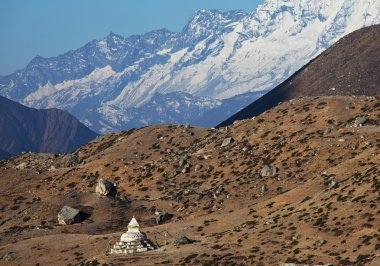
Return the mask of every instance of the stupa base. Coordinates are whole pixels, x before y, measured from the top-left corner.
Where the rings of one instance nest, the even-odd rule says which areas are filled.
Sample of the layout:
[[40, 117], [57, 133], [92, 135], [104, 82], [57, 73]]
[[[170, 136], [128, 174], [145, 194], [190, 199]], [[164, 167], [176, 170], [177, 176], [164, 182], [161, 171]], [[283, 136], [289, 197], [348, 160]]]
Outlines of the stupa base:
[[106, 253], [111, 254], [131, 254], [135, 253], [144, 252], [151, 250], [157, 249], [157, 247], [147, 240], [142, 240], [144, 241], [138, 241], [128, 242], [118, 241], [114, 244], [116, 245], [111, 246], [108, 252]]

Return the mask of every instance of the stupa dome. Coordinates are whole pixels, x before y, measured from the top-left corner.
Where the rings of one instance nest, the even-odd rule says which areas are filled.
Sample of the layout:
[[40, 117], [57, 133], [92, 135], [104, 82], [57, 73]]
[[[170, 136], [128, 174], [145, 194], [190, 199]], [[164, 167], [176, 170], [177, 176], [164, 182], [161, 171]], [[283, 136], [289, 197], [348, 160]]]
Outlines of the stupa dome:
[[124, 242], [141, 241], [145, 240], [146, 239], [146, 235], [144, 233], [140, 232], [139, 227], [140, 227], [135, 217], [133, 217], [128, 225], [128, 229], [126, 233], [122, 234], [120, 240]]

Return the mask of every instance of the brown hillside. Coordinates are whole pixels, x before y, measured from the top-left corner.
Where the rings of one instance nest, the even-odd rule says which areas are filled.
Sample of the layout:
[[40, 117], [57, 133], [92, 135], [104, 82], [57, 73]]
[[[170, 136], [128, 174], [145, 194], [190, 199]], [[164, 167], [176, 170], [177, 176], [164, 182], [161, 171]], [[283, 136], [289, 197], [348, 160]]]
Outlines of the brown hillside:
[[[380, 158], [380, 99], [373, 97], [352, 97], [335, 96], [297, 99], [280, 105], [255, 118], [238, 122], [231, 126], [218, 129], [208, 129], [170, 125], [153, 126], [99, 137], [75, 152], [84, 162], [61, 168], [62, 156], [29, 153], [0, 163], [0, 256], [4, 265], [148, 265], [164, 264], [197, 265], [274, 265], [288, 262], [343, 265], [379, 265], [380, 215]], [[104, 256], [109, 240], [121, 236], [133, 213], [150, 239], [164, 246], [163, 231], [169, 231], [169, 244], [161, 250], [127, 256]], [[76, 225], [57, 226], [57, 212], [65, 204], [79, 208], [90, 215], [86, 220]], [[94, 193], [96, 180], [101, 177], [117, 183], [118, 193], [116, 198], [99, 197]], [[168, 211], [174, 216], [165, 224], [155, 225], [153, 212], [157, 209]], [[194, 239], [195, 243], [177, 247], [172, 242], [181, 235]], [[264, 165], [276, 166], [278, 171], [269, 176], [260, 176]], [[362, 127], [352, 127], [357, 117], [367, 117]], [[184, 158], [191, 165], [188, 173], [179, 165]], [[227, 137], [233, 137], [233, 142], [222, 148], [221, 144]]]

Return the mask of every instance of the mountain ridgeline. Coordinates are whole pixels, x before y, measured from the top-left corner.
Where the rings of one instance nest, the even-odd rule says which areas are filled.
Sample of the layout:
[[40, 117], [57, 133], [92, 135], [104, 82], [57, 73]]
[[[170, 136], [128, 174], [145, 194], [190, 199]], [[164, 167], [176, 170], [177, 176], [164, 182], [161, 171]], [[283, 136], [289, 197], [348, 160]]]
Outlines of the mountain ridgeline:
[[224, 126], [231, 124], [235, 121], [250, 118], [258, 115], [282, 102], [301, 97], [310, 96], [353, 95], [367, 95], [372, 96], [379, 95], [380, 91], [380, 25], [375, 25], [354, 32], [344, 37], [318, 57], [302, 68], [289, 78], [277, 87], [259, 99], [255, 101], [219, 125]]
[[74, 117], [67, 112], [56, 109], [40, 110], [29, 108], [0, 96], [0, 127], [1, 131], [0, 146], [0, 159], [3, 159], [15, 155], [30, 151], [37, 152], [62, 153], [70, 152], [95, 138], [98, 135], [82, 124]]
[[[126, 38], [113, 33], [102, 39], [92, 41], [80, 48], [52, 58], [36, 57], [23, 69], [7, 76], [0, 77], [0, 95], [34, 108], [60, 108], [68, 111], [93, 130], [103, 133], [153, 124], [168, 123], [182, 123], [206, 126], [213, 126], [225, 119], [279, 84], [342, 37], [355, 30], [368, 26], [380, 23], [380, 0], [267, 0], [255, 10], [249, 13], [238, 11], [223, 12], [215, 10], [198, 10], [181, 32], [172, 32], [165, 29], [152, 31], [143, 35], [135, 35]], [[210, 114], [218, 114], [216, 118], [210, 120]], [[184, 118], [177, 114], [192, 114]], [[232, 100], [237, 96], [242, 100]]]

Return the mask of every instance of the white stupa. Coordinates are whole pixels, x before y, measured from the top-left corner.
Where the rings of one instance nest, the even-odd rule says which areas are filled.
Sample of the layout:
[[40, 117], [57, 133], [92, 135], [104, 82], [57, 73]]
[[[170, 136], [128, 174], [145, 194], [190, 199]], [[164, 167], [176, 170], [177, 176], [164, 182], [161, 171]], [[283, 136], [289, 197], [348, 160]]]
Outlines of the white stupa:
[[157, 247], [151, 243], [143, 232], [140, 232], [140, 226], [134, 216], [128, 225], [128, 229], [127, 232], [121, 235], [120, 240], [115, 243], [109, 250], [108, 254], [129, 254], [137, 252], [142, 252], [155, 249]]

